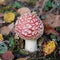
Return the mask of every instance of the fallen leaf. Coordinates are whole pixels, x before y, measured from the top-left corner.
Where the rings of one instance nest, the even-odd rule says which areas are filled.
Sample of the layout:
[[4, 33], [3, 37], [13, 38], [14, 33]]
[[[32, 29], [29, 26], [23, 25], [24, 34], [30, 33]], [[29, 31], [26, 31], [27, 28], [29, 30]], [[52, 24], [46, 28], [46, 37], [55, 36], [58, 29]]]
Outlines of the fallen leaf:
[[10, 33], [10, 29], [6, 26], [4, 26], [0, 28], [0, 33], [3, 35], [8, 35]]
[[54, 28], [60, 26], [60, 15], [48, 14], [46, 14], [46, 19], [45, 20], [46, 24], [47, 24], [52, 27]]
[[3, 17], [5, 15], [2, 13], [0, 13], [0, 17]]
[[50, 34], [50, 33], [55, 35], [58, 36], [58, 34], [53, 27], [49, 26], [45, 21], [43, 21], [45, 30], [45, 33]]
[[11, 51], [9, 51], [5, 52], [2, 56], [2, 59], [5, 60], [13, 60], [14, 58], [14, 56]]
[[10, 24], [9, 23], [8, 27], [10, 30], [11, 32], [13, 30], [14, 26], [14, 22]]
[[43, 44], [43, 51], [45, 56], [51, 54], [53, 51], [54, 53], [55, 47], [56, 49], [55, 42], [53, 41], [49, 41]]

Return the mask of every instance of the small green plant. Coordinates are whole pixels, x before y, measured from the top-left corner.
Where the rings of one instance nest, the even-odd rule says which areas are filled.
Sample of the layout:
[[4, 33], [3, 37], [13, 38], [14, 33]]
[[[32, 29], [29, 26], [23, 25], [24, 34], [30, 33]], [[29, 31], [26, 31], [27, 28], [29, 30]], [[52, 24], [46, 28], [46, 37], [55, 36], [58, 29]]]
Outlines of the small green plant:
[[15, 41], [13, 37], [10, 37], [9, 40], [9, 46], [12, 47], [15, 45]]
[[12, 52], [13, 51], [16, 44], [14, 38], [13, 37], [9, 37], [9, 48]]
[[16, 1], [13, 5], [13, 8], [21, 8], [23, 6], [22, 3]]
[[57, 37], [55, 35], [51, 34], [50, 37], [51, 39], [55, 39]]
[[52, 1], [51, 0], [47, 0], [44, 7], [44, 10], [47, 11], [52, 8]]

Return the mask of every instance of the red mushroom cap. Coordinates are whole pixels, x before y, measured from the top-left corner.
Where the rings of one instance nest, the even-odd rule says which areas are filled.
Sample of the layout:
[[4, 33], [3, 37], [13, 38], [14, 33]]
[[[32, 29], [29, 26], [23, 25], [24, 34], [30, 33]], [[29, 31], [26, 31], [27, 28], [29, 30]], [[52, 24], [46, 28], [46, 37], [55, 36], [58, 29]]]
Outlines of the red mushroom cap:
[[20, 17], [19, 16], [17, 22], [16, 20], [15, 29], [15, 33], [17, 33], [20, 38], [21, 36], [21, 38], [26, 40], [29, 39], [27, 40], [38, 39], [43, 33], [43, 31], [44, 29], [42, 21], [39, 19], [39, 17], [30, 13], [27, 13], [25, 14]]

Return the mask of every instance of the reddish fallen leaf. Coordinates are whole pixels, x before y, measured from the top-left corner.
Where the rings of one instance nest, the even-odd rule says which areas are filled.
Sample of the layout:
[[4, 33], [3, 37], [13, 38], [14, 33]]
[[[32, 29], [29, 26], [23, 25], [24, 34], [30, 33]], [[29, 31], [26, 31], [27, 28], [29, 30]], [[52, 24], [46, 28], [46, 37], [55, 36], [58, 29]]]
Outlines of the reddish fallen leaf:
[[0, 13], [0, 17], [3, 17], [5, 15], [2, 13]]
[[3, 35], [8, 35], [10, 33], [10, 29], [6, 26], [4, 26], [0, 28], [0, 33]]
[[51, 14], [46, 14], [46, 20], [45, 18], [46, 24], [48, 24], [50, 26], [52, 26], [54, 28], [60, 26], [60, 15], [56, 15], [49, 13]]
[[2, 55], [2, 59], [5, 60], [13, 60], [14, 58], [14, 56], [11, 51], [8, 51]]
[[45, 23], [47, 22], [43, 21], [44, 25], [45, 33], [50, 34], [50, 33], [55, 35], [58, 36], [58, 34], [53, 27], [52, 27]]

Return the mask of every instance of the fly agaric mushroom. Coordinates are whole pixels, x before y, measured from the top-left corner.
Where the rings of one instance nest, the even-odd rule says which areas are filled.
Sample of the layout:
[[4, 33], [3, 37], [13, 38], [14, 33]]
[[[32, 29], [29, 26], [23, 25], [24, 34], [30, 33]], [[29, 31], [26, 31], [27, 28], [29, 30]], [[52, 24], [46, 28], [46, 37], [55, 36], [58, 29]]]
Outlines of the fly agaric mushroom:
[[20, 16], [22, 17], [18, 17], [18, 18], [15, 25], [15, 33], [19, 35], [18, 36], [25, 40], [25, 50], [31, 52], [33, 52], [37, 50], [37, 40], [40, 36], [41, 38], [42, 33], [43, 35], [44, 27], [42, 21], [40, 20], [38, 16], [31, 13], [26, 13], [24, 14]]

